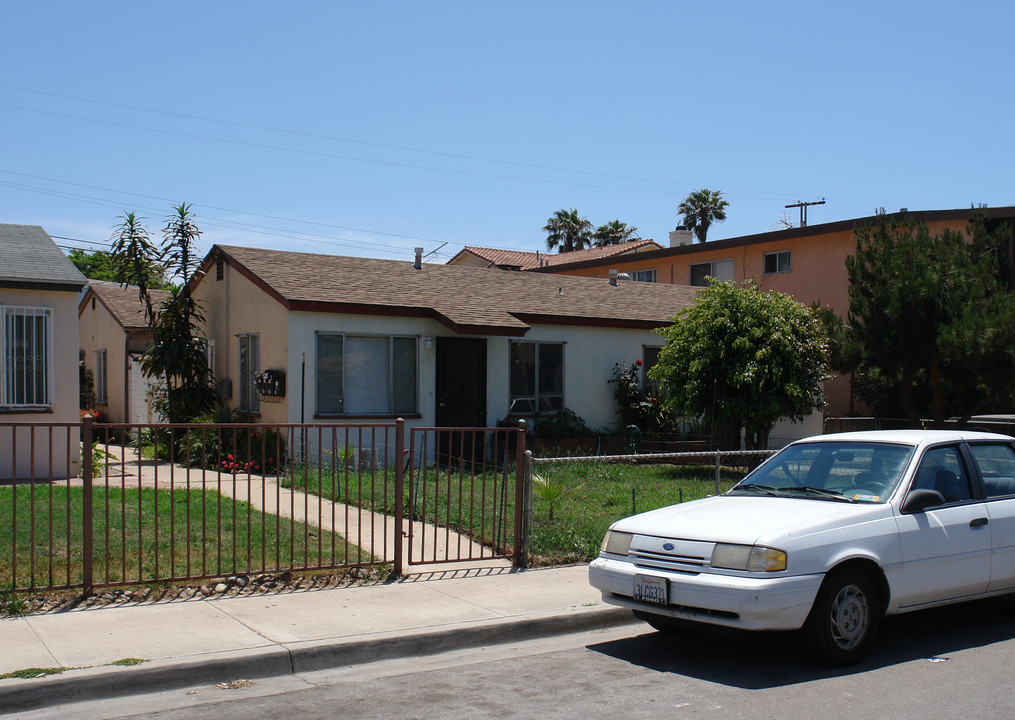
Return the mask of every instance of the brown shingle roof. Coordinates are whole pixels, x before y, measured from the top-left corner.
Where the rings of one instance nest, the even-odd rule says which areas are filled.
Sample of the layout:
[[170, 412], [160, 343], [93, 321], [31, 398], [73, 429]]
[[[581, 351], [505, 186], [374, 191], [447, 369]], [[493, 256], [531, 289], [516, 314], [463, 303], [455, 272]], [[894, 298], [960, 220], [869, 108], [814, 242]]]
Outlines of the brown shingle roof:
[[[144, 308], [139, 298], [137, 286], [131, 286], [125, 287], [113, 284], [97, 283], [93, 282], [81, 303], [79, 311], [83, 310], [91, 295], [95, 296], [107, 309], [119, 325], [129, 332], [143, 331], [148, 329], [144, 314]], [[153, 304], [156, 308], [170, 295], [167, 291], [156, 290], [150, 291]]]
[[452, 264], [464, 254], [468, 253], [495, 266], [517, 267], [523, 271], [560, 264], [603, 259], [638, 251], [661, 249], [659, 244], [649, 239], [640, 239], [599, 248], [593, 248], [563, 253], [549, 253], [509, 250], [471, 246], [467, 246], [447, 263]]
[[624, 281], [613, 287], [604, 279], [511, 272], [483, 268], [430, 264], [415, 269], [411, 261], [387, 260], [312, 254], [229, 246], [214, 246], [204, 262], [205, 268], [220, 257], [290, 309], [365, 314], [403, 315], [435, 318], [459, 333], [523, 335], [532, 323], [637, 327], [656, 327], [668, 324], [670, 319], [695, 301], [696, 289], [685, 286]]

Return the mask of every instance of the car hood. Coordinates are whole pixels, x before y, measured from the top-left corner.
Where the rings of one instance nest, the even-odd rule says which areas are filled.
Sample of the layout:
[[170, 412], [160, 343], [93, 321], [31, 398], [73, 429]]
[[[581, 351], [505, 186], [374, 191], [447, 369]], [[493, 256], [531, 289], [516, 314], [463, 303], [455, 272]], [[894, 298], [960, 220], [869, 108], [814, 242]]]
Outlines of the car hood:
[[856, 504], [823, 500], [762, 496], [719, 496], [662, 508], [624, 519], [614, 525], [614, 530], [651, 536], [711, 542], [726, 542], [746, 544], [771, 544], [795, 537], [801, 537], [832, 528], [861, 523], [892, 515], [889, 504]]

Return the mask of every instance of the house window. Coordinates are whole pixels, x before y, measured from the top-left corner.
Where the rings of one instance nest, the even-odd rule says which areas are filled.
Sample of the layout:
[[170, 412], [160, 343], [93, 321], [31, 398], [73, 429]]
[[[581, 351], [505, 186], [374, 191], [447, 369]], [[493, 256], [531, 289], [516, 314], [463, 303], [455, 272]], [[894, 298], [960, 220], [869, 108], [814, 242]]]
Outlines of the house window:
[[49, 407], [51, 402], [50, 357], [51, 310], [47, 308], [0, 306], [0, 390], [0, 407], [11, 409]]
[[216, 376], [216, 339], [214, 338], [207, 339], [205, 348], [206, 360], [212, 379], [214, 380]]
[[643, 282], [656, 283], [656, 269], [649, 269], [647, 270], [640, 270], [629, 273], [633, 281], [638, 282]]
[[658, 383], [649, 378], [648, 373], [651, 368], [657, 363], [661, 347], [645, 346], [643, 348], [642, 383], [645, 392], [649, 392], [658, 395]]
[[509, 413], [513, 415], [557, 414], [563, 407], [563, 343], [555, 342], [511, 342], [510, 347], [510, 400]]
[[786, 250], [772, 253], [766, 253], [764, 256], [764, 274], [788, 273], [791, 269], [791, 251]]
[[259, 334], [240, 334], [238, 338], [239, 344], [239, 372], [238, 377], [239, 385], [238, 410], [249, 413], [259, 413], [260, 401], [256, 388], [255, 382], [260, 370], [259, 345]]
[[107, 351], [103, 349], [95, 351], [95, 361], [96, 361], [94, 378], [96, 399], [97, 404], [108, 404], [107, 387]]
[[708, 285], [707, 277], [711, 277], [720, 282], [730, 281], [734, 279], [734, 263], [733, 259], [727, 259], [725, 260], [713, 261], [694, 264], [690, 265], [690, 285], [693, 286], [703, 287]]
[[319, 333], [317, 337], [317, 350], [316, 391], [318, 415], [415, 415], [418, 411], [418, 339], [411, 336], [358, 336], [341, 334]]

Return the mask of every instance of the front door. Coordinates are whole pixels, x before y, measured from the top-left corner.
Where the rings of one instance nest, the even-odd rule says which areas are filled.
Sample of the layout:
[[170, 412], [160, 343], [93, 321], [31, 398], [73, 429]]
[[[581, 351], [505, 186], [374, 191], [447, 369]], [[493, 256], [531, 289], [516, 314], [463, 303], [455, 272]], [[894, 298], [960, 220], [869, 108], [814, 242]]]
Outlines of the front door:
[[[486, 388], [487, 348], [485, 339], [438, 337], [436, 348], [437, 355], [436, 372], [436, 425], [440, 427], [485, 427], [487, 423], [486, 414]], [[482, 435], [472, 435], [478, 439], [464, 448], [455, 433], [441, 435], [446, 439], [441, 444], [441, 453], [454, 457], [462, 456], [470, 460], [477, 451], [482, 455]]]

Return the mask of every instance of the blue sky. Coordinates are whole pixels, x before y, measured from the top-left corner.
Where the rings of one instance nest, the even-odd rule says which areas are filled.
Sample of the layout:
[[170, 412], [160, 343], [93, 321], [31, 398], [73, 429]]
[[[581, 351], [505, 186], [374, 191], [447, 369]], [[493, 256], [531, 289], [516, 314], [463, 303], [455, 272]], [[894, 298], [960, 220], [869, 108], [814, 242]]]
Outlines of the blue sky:
[[203, 234], [202, 252], [214, 242], [351, 255], [410, 258], [417, 244], [442, 262], [467, 244], [528, 250], [545, 249], [544, 223], [557, 208], [576, 208], [596, 225], [618, 218], [665, 245], [680, 199], [701, 186], [722, 190], [730, 204], [727, 221], [711, 229], [710, 240], [773, 230], [800, 217], [783, 205], [825, 197], [827, 204], [809, 209], [810, 224], [867, 216], [879, 208], [938, 209], [1015, 204], [1011, 30], [1015, 25], [1015, 4], [1004, 2], [548, 2], [182, 2], [14, 3], [5, 9], [0, 61], [0, 222], [41, 225], [63, 245], [103, 247], [123, 212], [136, 211], [156, 233], [175, 203], [192, 202]]

